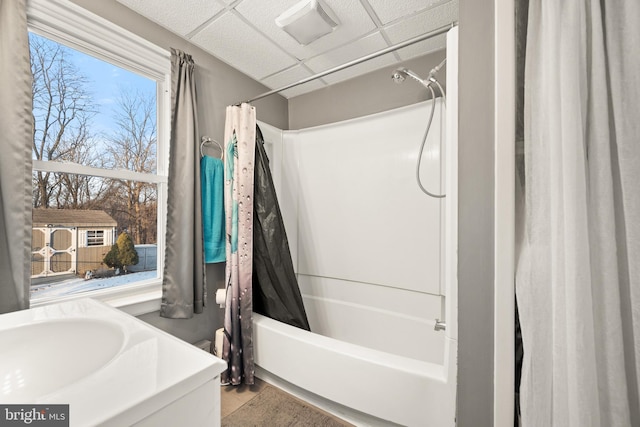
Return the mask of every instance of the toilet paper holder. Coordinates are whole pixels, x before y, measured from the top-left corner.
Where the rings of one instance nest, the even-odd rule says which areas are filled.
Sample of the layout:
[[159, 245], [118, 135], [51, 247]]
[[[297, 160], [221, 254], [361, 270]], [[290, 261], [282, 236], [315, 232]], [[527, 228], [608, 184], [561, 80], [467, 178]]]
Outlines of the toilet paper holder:
[[226, 289], [218, 289], [217, 288], [215, 297], [216, 301], [216, 304], [220, 304], [220, 308], [225, 308], [226, 302]]

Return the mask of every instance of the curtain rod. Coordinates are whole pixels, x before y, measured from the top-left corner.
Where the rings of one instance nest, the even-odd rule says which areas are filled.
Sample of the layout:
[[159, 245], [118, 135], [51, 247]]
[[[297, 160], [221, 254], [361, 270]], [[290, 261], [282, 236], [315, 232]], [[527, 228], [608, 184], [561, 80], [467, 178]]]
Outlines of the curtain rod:
[[444, 26], [432, 31], [412, 38], [356, 59], [343, 64], [318, 73], [298, 81], [261, 94], [244, 102], [249, 103], [308, 82], [361, 63], [399, 49], [437, 36], [447, 32], [457, 24], [457, 22], [453, 22]]

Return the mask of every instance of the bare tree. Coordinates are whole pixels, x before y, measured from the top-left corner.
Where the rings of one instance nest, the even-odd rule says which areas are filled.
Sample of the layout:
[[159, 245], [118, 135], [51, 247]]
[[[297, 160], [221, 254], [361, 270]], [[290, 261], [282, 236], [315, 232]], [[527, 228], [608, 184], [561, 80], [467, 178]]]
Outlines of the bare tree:
[[[55, 174], [58, 185], [53, 192], [57, 208], [90, 209], [102, 196], [106, 190], [104, 180], [97, 177], [66, 173]], [[90, 135], [90, 129], [88, 121], [84, 119], [79, 121], [78, 126], [70, 131], [60, 144], [60, 155], [57, 160], [91, 166], [100, 167], [102, 158], [95, 148], [98, 144]]]
[[[156, 149], [157, 145], [156, 120], [156, 101], [154, 96], [145, 94], [139, 91], [129, 92], [121, 90], [114, 113], [114, 118], [117, 128], [114, 133], [109, 139], [110, 143], [107, 149], [114, 167], [145, 173], [153, 173], [156, 169]], [[156, 243], [156, 217], [157, 191], [155, 185], [139, 181], [126, 181], [118, 181], [117, 191], [118, 199], [125, 202], [120, 207], [126, 214], [126, 228], [136, 244], [145, 243]]]
[[[119, 168], [142, 173], [154, 173], [156, 168], [156, 97], [139, 91], [128, 92], [121, 89], [113, 114], [115, 127], [100, 139], [93, 137], [91, 120], [96, 113], [97, 106], [93, 101], [89, 88], [90, 82], [73, 60], [71, 49], [31, 33], [30, 38], [34, 126], [33, 139], [33, 158], [38, 160], [69, 162], [102, 168]], [[119, 180], [69, 173], [58, 173], [35, 171], [33, 175], [33, 207], [80, 209], [104, 209], [118, 222], [120, 230], [127, 230], [137, 244], [156, 242], [156, 232], [157, 189], [156, 185], [138, 181]]]
[[[30, 33], [30, 45], [33, 105], [32, 111], [34, 123], [33, 140], [33, 159], [51, 161], [59, 160], [78, 161], [80, 157], [88, 155], [88, 121], [94, 113], [94, 105], [87, 87], [88, 80], [68, 58], [69, 48]], [[61, 174], [55, 174], [48, 172], [36, 171], [34, 175], [34, 188], [33, 203], [34, 207], [50, 207], [54, 202], [66, 204], [70, 202], [76, 206], [82, 203], [78, 194], [67, 194], [71, 182]], [[76, 190], [80, 190], [86, 183], [77, 182]]]

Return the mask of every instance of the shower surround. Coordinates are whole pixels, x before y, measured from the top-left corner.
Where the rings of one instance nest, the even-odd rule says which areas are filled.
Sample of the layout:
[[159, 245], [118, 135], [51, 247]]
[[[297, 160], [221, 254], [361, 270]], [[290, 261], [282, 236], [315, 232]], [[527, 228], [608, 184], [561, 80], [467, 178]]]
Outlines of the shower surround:
[[[432, 101], [348, 121], [296, 131], [284, 131], [261, 124], [301, 291], [312, 332], [301, 331], [262, 316], [254, 316], [255, 355], [258, 375], [352, 422], [373, 425], [418, 425], [428, 418], [436, 425], [454, 425], [456, 356], [457, 352], [456, 328], [454, 324], [446, 331], [433, 331], [436, 319], [453, 319], [456, 305], [448, 298], [448, 266], [454, 265], [445, 256], [451, 249], [445, 238], [455, 220], [445, 221], [446, 211], [455, 200], [456, 192], [445, 185], [445, 174], [455, 173], [454, 167], [445, 167], [444, 142], [445, 115], [442, 101], [437, 99], [434, 121], [423, 156], [422, 181], [435, 191], [452, 195], [450, 200], [426, 197], [415, 183], [415, 164]], [[289, 360], [306, 360], [305, 366], [294, 366]], [[282, 358], [282, 348], [287, 348], [287, 358]]]

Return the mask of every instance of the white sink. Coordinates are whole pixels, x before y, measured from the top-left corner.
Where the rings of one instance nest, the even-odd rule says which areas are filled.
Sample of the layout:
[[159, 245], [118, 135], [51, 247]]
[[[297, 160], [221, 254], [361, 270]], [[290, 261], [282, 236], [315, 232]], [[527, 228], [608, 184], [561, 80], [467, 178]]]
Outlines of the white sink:
[[121, 327], [114, 323], [95, 319], [59, 319], [45, 322], [24, 325], [0, 332], [0, 342], [2, 346], [0, 353], [0, 401], [7, 403], [29, 402], [33, 397], [44, 395], [73, 383], [106, 365], [118, 354], [124, 344], [124, 334]]
[[0, 404], [69, 404], [69, 422], [71, 427], [97, 426], [108, 427], [132, 426], [147, 427], [182, 425], [203, 425], [215, 427], [220, 425], [220, 397], [219, 374], [227, 367], [224, 361], [114, 308], [90, 299], [80, 299], [0, 315]]

